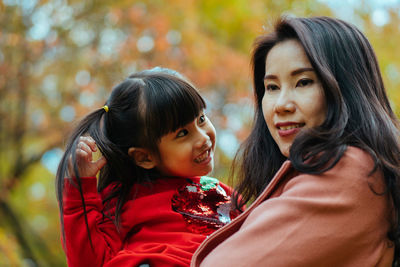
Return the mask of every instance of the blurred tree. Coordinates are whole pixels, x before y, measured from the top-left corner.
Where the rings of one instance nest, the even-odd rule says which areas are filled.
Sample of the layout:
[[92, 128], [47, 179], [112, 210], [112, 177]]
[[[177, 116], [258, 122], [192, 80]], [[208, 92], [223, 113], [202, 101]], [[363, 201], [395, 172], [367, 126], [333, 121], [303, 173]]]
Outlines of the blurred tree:
[[[300, 16], [331, 15], [332, 11], [323, 1], [311, 0], [302, 1], [286, 0], [282, 1], [244, 0], [217, 1], [173, 0], [151, 0], [147, 1], [117, 0], [0, 0], [0, 216], [0, 266], [65, 266], [65, 257], [62, 251], [59, 232], [58, 210], [54, 190], [54, 176], [67, 134], [78, 118], [90, 111], [102, 106], [113, 86], [132, 72], [156, 66], [168, 67], [180, 71], [196, 84], [208, 102], [208, 112], [217, 129], [218, 134], [216, 168], [213, 175], [225, 179], [230, 162], [239, 144], [248, 134], [253, 113], [249, 61], [252, 43], [255, 37], [263, 33], [270, 23], [283, 12]], [[398, 63], [399, 51], [397, 53], [399, 12], [394, 9], [390, 14], [391, 22], [382, 27], [375, 26], [367, 10], [359, 8], [357, 15], [376, 48], [388, 81], [394, 106], [400, 103], [399, 95], [396, 90], [399, 86]]]

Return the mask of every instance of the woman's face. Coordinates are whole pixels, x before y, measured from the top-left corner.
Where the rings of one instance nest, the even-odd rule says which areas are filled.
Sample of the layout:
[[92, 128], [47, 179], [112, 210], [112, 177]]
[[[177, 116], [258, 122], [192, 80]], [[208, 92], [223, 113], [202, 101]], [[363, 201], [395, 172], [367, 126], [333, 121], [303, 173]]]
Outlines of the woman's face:
[[268, 53], [266, 59], [266, 67], [264, 81], [265, 89], [265, 93], [262, 99], [262, 108], [265, 121], [272, 136], [284, 156], [289, 157], [289, 153], [290, 147], [296, 136], [302, 129], [315, 127], [321, 125], [326, 117], [326, 102], [322, 86], [301, 45], [297, 40], [286, 40], [275, 45]]

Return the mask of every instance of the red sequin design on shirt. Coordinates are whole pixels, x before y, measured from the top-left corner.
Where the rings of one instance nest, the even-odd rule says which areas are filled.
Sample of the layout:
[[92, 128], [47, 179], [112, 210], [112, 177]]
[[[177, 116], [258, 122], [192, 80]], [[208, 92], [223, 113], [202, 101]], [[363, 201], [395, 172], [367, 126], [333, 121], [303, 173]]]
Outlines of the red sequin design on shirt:
[[196, 183], [188, 179], [189, 184], [178, 188], [176, 193], [172, 196], [172, 209], [177, 212], [183, 215], [189, 230], [194, 233], [198, 233], [208, 235], [225, 225], [238, 215], [238, 213], [232, 211], [231, 199], [226, 193], [224, 189], [220, 186], [217, 179], [206, 177], [202, 177], [201, 184]]

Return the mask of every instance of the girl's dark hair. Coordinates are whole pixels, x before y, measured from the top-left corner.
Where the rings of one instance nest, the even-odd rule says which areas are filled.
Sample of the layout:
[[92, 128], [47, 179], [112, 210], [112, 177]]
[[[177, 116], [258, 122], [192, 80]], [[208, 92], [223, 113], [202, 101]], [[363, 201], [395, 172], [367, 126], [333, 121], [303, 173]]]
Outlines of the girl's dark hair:
[[71, 180], [80, 191], [86, 222], [87, 230], [90, 238], [87, 220], [85, 202], [83, 196], [79, 172], [76, 163], [76, 157], [75, 153], [80, 136], [89, 135], [94, 139], [98, 148], [107, 161], [106, 165], [101, 169], [98, 181], [98, 191], [100, 192], [111, 184], [115, 185], [103, 201], [106, 206], [114, 198], [116, 202], [115, 214], [115, 222], [118, 227], [122, 205], [126, 202], [133, 185], [152, 181], [160, 176], [156, 169], [147, 170], [136, 165], [132, 157], [128, 155], [128, 149], [132, 147], [139, 147], [148, 149], [158, 155], [158, 145], [161, 137], [181, 127], [194, 120], [206, 106], [205, 102], [196, 89], [178, 73], [172, 70], [157, 67], [151, 70], [147, 70], [133, 74], [114, 88], [105, 104], [110, 108], [108, 112], [101, 108], [87, 115], [82, 120], [72, 133], [66, 146], [66, 150], [60, 162], [56, 176], [56, 187], [61, 217], [61, 224], [63, 229], [63, 201], [64, 179], [69, 179], [68, 168], [68, 161], [71, 156], [76, 179]]
[[278, 21], [272, 33], [261, 36], [255, 42], [252, 59], [254, 91], [256, 101], [254, 125], [251, 133], [238, 152], [234, 160], [232, 169], [239, 181], [237, 193], [234, 197], [237, 207], [259, 195], [269, 183], [286, 158], [281, 153], [277, 145], [271, 136], [264, 119], [262, 109], [262, 99], [265, 91], [264, 82], [266, 58], [272, 47], [285, 40], [292, 39], [299, 41], [322, 84], [327, 104], [327, 115], [322, 125], [303, 132], [295, 138], [290, 150], [290, 159], [295, 169], [303, 173], [316, 174], [329, 170], [338, 162], [348, 146], [356, 146], [368, 152], [374, 160], [375, 165], [371, 173], [379, 168], [383, 172], [387, 190], [394, 204], [394, 219], [388, 236], [395, 244], [395, 263], [400, 260], [400, 237], [399, 224], [400, 194], [399, 190], [400, 168], [399, 123], [388, 100], [375, 54], [367, 38], [354, 26], [341, 20], [327, 17], [297, 18], [284, 18]]

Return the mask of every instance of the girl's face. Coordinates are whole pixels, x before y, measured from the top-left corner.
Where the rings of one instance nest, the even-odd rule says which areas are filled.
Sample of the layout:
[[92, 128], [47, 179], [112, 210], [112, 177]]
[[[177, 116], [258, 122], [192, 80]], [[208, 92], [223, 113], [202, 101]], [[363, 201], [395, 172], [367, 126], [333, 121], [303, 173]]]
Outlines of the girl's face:
[[297, 40], [288, 40], [277, 44], [267, 53], [265, 77], [264, 76], [265, 93], [262, 100], [262, 108], [265, 121], [272, 136], [284, 156], [289, 157], [289, 149], [297, 134], [304, 128], [309, 128], [321, 125], [326, 117], [326, 102], [322, 86], [301, 45]]
[[206, 175], [213, 170], [214, 162], [214, 154], [216, 135], [215, 128], [202, 111], [197, 118], [183, 127], [162, 137], [158, 146], [160, 158], [156, 166], [162, 175], [168, 176], [189, 177]]

